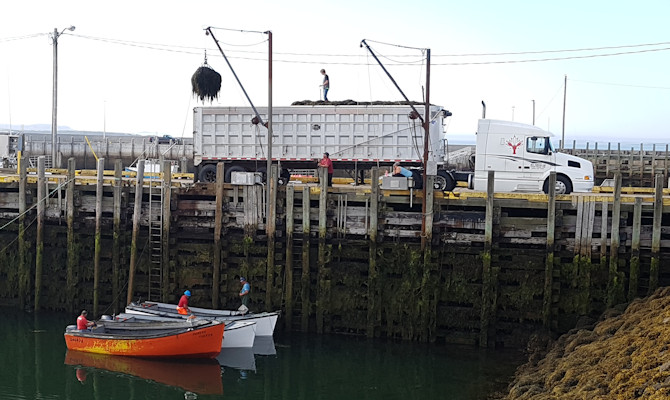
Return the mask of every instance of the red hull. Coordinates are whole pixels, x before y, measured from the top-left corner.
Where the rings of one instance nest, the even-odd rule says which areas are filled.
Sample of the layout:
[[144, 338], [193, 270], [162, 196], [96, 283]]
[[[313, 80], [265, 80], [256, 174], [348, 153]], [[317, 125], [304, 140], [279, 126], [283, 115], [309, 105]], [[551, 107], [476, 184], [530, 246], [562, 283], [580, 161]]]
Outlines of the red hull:
[[137, 357], [158, 358], [214, 358], [220, 353], [224, 329], [224, 323], [212, 321], [211, 325], [177, 333], [170, 334], [154, 335], [143, 337], [139, 335], [135, 337], [110, 334], [84, 331], [68, 331], [64, 333], [67, 349], [91, 353]]

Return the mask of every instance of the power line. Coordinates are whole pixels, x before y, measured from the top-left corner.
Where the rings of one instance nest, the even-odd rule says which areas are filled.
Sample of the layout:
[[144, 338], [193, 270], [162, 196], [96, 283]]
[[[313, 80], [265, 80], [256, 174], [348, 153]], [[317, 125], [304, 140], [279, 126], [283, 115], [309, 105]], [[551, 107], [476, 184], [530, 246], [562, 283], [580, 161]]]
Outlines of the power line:
[[37, 34], [32, 34], [21, 36], [4, 38], [0, 38], [0, 42], [6, 42], [19, 40], [30, 39], [36, 37], [49, 35], [46, 33], [35, 33]]
[[670, 42], [659, 42], [657, 43], [638, 44], [630, 45], [626, 45], [602, 47], [585, 48], [573, 49], [551, 50], [534, 51], [514, 52], [492, 53], [481, 53], [441, 55], [436, 55], [433, 57], [450, 57], [473, 56], [489, 56], [512, 55], [537, 54], [548, 53], [578, 52], [585, 51], [592, 51], [616, 49], [625, 48], [629, 48], [670, 45]]
[[580, 59], [604, 57], [624, 55], [645, 53], [670, 50], [670, 48], [661, 48], [659, 49], [653, 49], [641, 50], [626, 52], [621, 52], [589, 55], [561, 57], [538, 59], [512, 60], [491, 61], [477, 62], [446, 63], [431, 63], [435, 66], [453, 66], [476, 65], [501, 64], [518, 63], [538, 62], [555, 61], [575, 59]]
[[603, 85], [620, 86], [627, 87], [640, 88], [657, 89], [670, 90], [670, 87], [651, 86], [637, 85], [624, 84], [612, 83], [602, 82], [590, 81], [580, 80], [570, 79], [570, 81], [586, 83]]
[[[647, 49], [600, 54], [578, 55], [573, 56], [512, 60], [475, 61], [469, 62], [458, 62], [432, 63], [433, 66], [455, 66], [478, 65], [504, 64], [557, 61], [576, 59], [582, 59], [637, 54], [670, 50], [670, 46], [663, 48]], [[80, 38], [154, 50], [190, 54], [201, 54], [202, 48], [198, 47], [169, 45], [152, 43], [120, 40], [73, 34], [69, 34]], [[532, 54], [564, 52], [589, 51], [605, 49], [639, 47], [666, 44], [670, 44], [670, 42], [660, 42], [662, 43], [619, 46], [565, 50], [552, 50], [533, 52], [507, 53], [496, 53], [488, 54], [489, 56], [500, 55], [509, 55]], [[273, 61], [280, 63], [311, 64], [340, 65], [363, 65], [358, 62], [311, 61], [274, 59]], [[394, 61], [396, 66], [413, 66], [423, 64], [423, 59], [406, 62], [401, 62], [385, 57], [390, 61]], [[307, 53], [278, 53], [278, 55], [304, 56], [308, 57], [323, 56]], [[266, 57], [255, 58], [254, 57], [232, 57], [233, 58], [252, 61], [267, 61]], [[338, 55], [335, 57], [353, 57], [353, 55]], [[478, 56], [487, 54], [476, 54]]]

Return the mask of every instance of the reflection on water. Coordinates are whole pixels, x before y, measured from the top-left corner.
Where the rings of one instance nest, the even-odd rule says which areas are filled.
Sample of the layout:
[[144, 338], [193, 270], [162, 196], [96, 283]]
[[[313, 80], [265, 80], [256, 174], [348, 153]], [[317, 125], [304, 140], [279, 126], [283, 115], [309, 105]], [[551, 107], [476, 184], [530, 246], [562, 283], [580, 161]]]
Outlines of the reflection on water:
[[77, 315], [51, 314], [35, 315], [8, 311], [0, 324], [0, 341], [5, 344], [0, 352], [0, 399], [22, 400], [43, 399], [84, 399], [88, 400], [145, 399], [222, 399], [224, 391], [226, 399], [320, 399], [324, 400], [350, 398], [379, 399], [407, 398], [464, 400], [485, 398], [494, 389], [505, 386], [515, 367], [523, 361], [517, 352], [492, 352], [469, 348], [391, 342], [330, 335], [319, 336], [294, 333], [259, 342], [257, 347], [250, 349], [225, 349], [216, 359], [203, 362], [143, 360], [66, 351], [63, 335], [64, 329]]
[[[158, 360], [96, 354], [74, 351], [67, 351], [65, 358], [65, 365], [80, 366], [121, 373], [164, 384], [181, 388], [185, 390], [199, 394], [223, 394], [223, 388], [219, 363], [214, 360]], [[76, 378], [83, 383], [86, 379], [86, 371], [80, 368], [76, 368]]]

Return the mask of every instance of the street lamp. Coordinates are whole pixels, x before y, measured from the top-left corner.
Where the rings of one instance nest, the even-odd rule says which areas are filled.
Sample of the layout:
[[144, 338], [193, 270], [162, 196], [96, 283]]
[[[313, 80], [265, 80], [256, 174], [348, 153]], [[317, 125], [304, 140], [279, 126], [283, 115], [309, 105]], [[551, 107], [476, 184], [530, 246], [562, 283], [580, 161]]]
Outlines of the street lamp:
[[52, 149], [51, 153], [52, 157], [52, 167], [59, 167], [57, 160], [57, 94], [57, 77], [58, 73], [57, 58], [58, 38], [62, 35], [65, 30], [75, 31], [75, 26], [70, 26], [69, 28], [65, 28], [59, 33], [56, 27], [51, 35], [53, 46], [53, 80], [52, 103], [52, 144], [51, 142]]

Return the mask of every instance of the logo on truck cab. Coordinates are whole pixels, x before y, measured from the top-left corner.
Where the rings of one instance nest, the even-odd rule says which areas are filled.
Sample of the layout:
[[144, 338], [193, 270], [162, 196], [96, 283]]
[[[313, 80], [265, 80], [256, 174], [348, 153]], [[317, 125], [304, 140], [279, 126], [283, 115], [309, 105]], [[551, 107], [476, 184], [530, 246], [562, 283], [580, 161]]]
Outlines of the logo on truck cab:
[[515, 155], [517, 154], [517, 148], [522, 144], [522, 140], [518, 138], [515, 136], [511, 137], [513, 138], [507, 139], [501, 139], [501, 145], [505, 145], [509, 146], [512, 150], [512, 154]]

